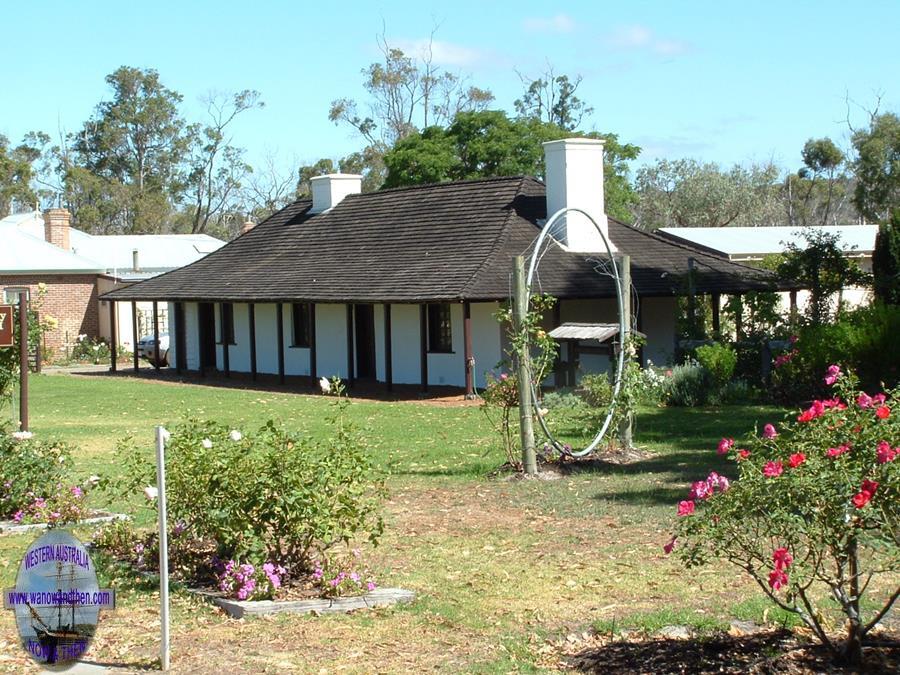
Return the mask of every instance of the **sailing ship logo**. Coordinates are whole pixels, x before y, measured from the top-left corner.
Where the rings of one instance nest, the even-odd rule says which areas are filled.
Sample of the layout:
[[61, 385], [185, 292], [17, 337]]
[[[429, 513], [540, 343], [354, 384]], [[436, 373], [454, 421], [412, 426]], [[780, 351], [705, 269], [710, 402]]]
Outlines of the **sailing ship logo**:
[[115, 607], [115, 594], [113, 590], [99, 588], [95, 569], [84, 545], [70, 533], [64, 530], [53, 529], [45, 533], [30, 545], [23, 558], [18, 571], [15, 588], [3, 592], [4, 608], [14, 610], [18, 631], [24, 648], [40, 665], [63, 666], [77, 660], [86, 652], [95, 632], [101, 608], [111, 609]]

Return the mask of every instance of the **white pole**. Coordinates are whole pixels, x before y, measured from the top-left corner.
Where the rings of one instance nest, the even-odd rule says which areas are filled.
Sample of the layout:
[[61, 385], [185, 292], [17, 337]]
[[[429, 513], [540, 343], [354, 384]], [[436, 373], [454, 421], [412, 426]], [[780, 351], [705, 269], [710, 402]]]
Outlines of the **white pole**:
[[165, 485], [165, 442], [170, 433], [161, 426], [156, 426], [156, 433], [158, 508], [159, 512], [159, 561], [161, 616], [161, 670], [168, 671], [170, 664], [169, 607], [167, 536], [166, 490]]

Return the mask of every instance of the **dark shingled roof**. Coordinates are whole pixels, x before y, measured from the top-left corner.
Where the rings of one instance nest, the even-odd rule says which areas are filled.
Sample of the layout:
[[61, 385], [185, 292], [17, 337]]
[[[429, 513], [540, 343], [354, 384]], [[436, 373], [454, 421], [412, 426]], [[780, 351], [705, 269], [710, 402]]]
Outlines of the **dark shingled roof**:
[[[402, 188], [348, 196], [328, 212], [310, 216], [311, 201], [294, 202], [222, 248], [189, 265], [102, 296], [114, 300], [396, 302], [503, 299], [509, 296], [511, 256], [527, 254], [540, 230], [537, 223], [546, 217], [543, 183], [528, 177], [505, 177]], [[633, 285], [640, 296], [668, 296], [687, 292], [688, 258], [694, 258], [696, 292], [738, 292], [775, 287], [769, 274], [609, 219], [609, 235], [621, 253], [631, 255]], [[539, 266], [540, 290], [562, 298], [613, 297], [613, 280], [596, 272], [588, 254], [571, 253], [552, 243]]]

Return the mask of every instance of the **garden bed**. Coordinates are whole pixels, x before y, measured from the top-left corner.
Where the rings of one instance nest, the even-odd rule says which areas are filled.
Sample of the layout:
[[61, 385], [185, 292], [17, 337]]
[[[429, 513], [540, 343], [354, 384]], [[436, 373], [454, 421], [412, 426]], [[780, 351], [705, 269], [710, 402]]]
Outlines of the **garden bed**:
[[222, 593], [193, 588], [188, 590], [224, 610], [229, 616], [238, 619], [248, 616], [262, 616], [282, 613], [305, 614], [344, 613], [357, 610], [388, 606], [400, 603], [410, 603], [416, 598], [413, 591], [397, 588], [379, 588], [364, 595], [328, 598], [314, 598], [303, 600], [280, 600], [240, 601], [224, 597]]
[[[12, 520], [0, 521], [0, 535], [13, 534], [35, 531], [42, 531], [48, 529], [48, 523], [18, 523]], [[129, 515], [118, 513], [114, 513], [99, 510], [92, 511], [89, 517], [80, 520], [76, 523], [70, 524], [76, 526], [97, 524], [123, 520], [129, 520]]]

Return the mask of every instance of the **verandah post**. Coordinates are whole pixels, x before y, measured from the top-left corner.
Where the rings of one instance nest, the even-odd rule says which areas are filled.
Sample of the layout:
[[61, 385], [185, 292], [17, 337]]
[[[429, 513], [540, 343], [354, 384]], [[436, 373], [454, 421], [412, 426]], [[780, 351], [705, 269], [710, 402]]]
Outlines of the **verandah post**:
[[[532, 414], [533, 410], [531, 391], [531, 380], [529, 350], [530, 349], [526, 338], [516, 353], [518, 380], [520, 429], [523, 469], [526, 474], [534, 476], [537, 472], [537, 468]], [[524, 261], [523, 256], [514, 256], [513, 261], [514, 267], [513, 290], [513, 316], [514, 328], [517, 334], [523, 335], [527, 310], [527, 292]]]

